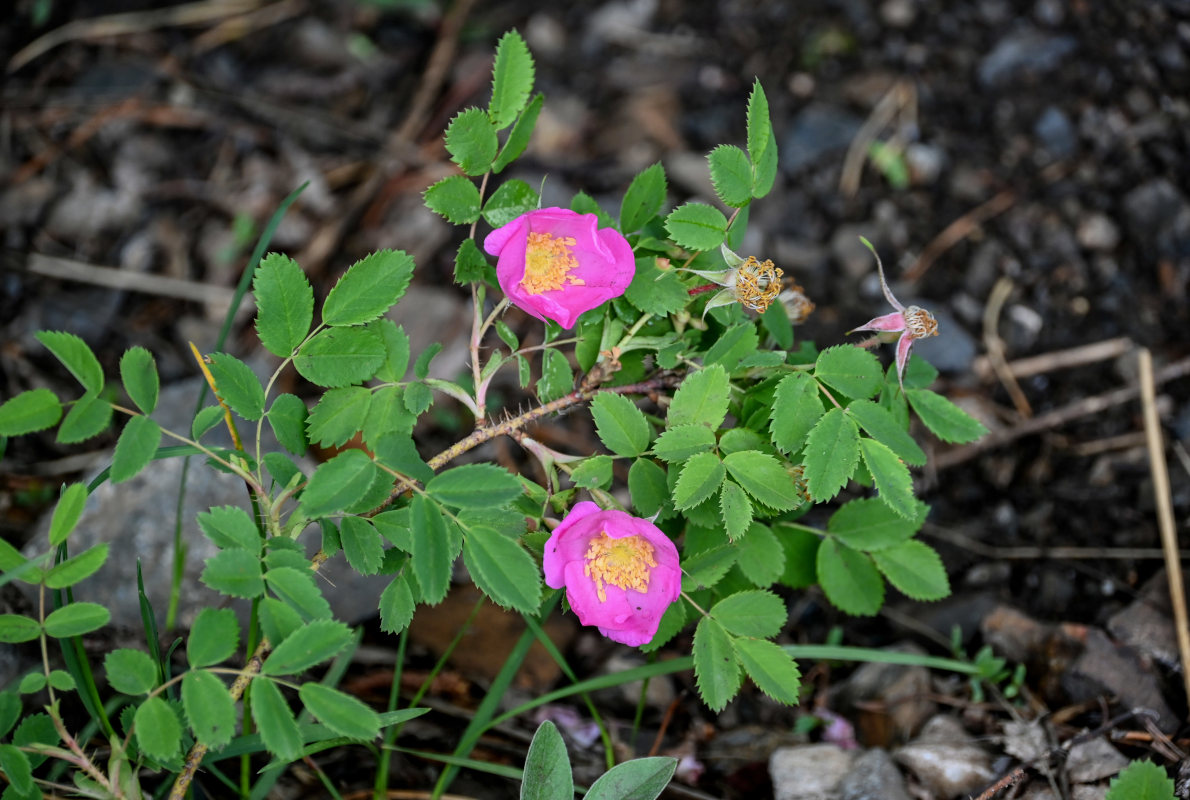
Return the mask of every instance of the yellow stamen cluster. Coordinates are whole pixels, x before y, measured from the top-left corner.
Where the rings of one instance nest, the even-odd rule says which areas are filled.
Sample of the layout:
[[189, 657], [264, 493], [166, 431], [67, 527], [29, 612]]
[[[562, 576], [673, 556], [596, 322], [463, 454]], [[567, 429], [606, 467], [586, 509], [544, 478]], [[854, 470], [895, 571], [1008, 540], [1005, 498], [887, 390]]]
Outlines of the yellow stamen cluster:
[[781, 278], [783, 271], [775, 267], [771, 259], [760, 263], [755, 257], [749, 256], [738, 268], [735, 276], [734, 291], [739, 303], [751, 309], [762, 312], [777, 298], [781, 290]]
[[576, 245], [576, 240], [572, 237], [555, 237], [547, 233], [529, 232], [525, 260], [525, 272], [520, 284], [526, 292], [536, 295], [547, 291], [558, 290], [567, 285], [583, 285], [583, 281], [569, 274], [580, 265], [570, 249]]
[[612, 538], [602, 531], [599, 536], [591, 539], [585, 557], [584, 574], [594, 581], [599, 602], [606, 602], [605, 584], [610, 584], [626, 590], [633, 590], [644, 593], [648, 591], [651, 568], [657, 567], [653, 545], [643, 537], [636, 535], [619, 538]]
[[915, 305], [907, 307], [903, 313], [906, 326], [906, 330], [911, 338], [916, 339], [937, 335], [938, 331], [938, 325], [936, 319], [929, 311]]

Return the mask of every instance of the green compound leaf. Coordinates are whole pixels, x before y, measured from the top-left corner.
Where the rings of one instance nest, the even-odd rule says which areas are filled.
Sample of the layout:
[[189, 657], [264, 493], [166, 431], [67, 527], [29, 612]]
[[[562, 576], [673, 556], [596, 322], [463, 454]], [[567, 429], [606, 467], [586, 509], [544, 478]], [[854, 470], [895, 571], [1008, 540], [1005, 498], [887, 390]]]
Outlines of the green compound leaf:
[[314, 581], [313, 575], [306, 569], [301, 570], [291, 567], [279, 567], [268, 570], [265, 579], [270, 589], [282, 600], [305, 620], [330, 618], [331, 614], [330, 606]]
[[425, 206], [455, 225], [465, 225], [473, 223], [479, 219], [482, 200], [478, 189], [470, 178], [462, 175], [452, 175], [438, 181], [425, 190], [423, 198]]
[[181, 744], [182, 728], [174, 709], [159, 695], [147, 699], [138, 707], [133, 718], [137, 741], [140, 751], [159, 761], [169, 761], [181, 756]]
[[746, 578], [758, 587], [768, 587], [780, 578], [785, 568], [785, 554], [780, 542], [769, 527], [754, 521], [747, 534], [736, 546], [738, 550], [737, 565]]
[[415, 600], [409, 585], [408, 577], [403, 573], [392, 580], [382, 593], [379, 602], [380, 626], [383, 632], [395, 634], [400, 632], [408, 626], [412, 619], [415, 608]]
[[632, 305], [641, 310], [659, 316], [663, 316], [680, 311], [689, 303], [690, 297], [687, 289], [673, 269], [662, 270], [657, 267], [656, 258], [646, 256], [636, 260], [636, 272], [624, 296]]
[[758, 79], [748, 100], [747, 115], [747, 141], [748, 153], [752, 166], [752, 196], [756, 198], [764, 197], [772, 188], [776, 176], [778, 155], [776, 142], [771, 123], [767, 98]]
[[345, 516], [340, 522], [340, 533], [342, 546], [347, 562], [354, 570], [362, 575], [372, 575], [378, 572], [384, 557], [384, 549], [381, 536], [369, 520], [354, 516]]
[[239, 643], [239, 623], [232, 608], [217, 609], [208, 607], [200, 610], [192, 626], [186, 645], [188, 662], [191, 668], [211, 666], [224, 661], [234, 655]]
[[224, 419], [225, 413], [221, 405], [211, 405], [203, 408], [196, 414], [191, 426], [192, 437], [197, 440], [220, 424]]
[[677, 759], [670, 757], [644, 757], [617, 764], [593, 783], [585, 796], [589, 800], [655, 800], [667, 787], [677, 767]]
[[808, 492], [815, 502], [823, 502], [832, 498], [840, 491], [854, 473], [859, 457], [859, 437], [856, 423], [839, 408], [834, 408], [824, 414], [807, 436], [804, 461]]
[[535, 71], [534, 61], [526, 44], [517, 31], [511, 29], [500, 38], [493, 68], [492, 95], [487, 114], [496, 130], [502, 130], [512, 124], [525, 106], [534, 83]]
[[452, 545], [441, 511], [432, 501], [419, 494], [414, 497], [410, 507], [410, 521], [412, 536], [412, 570], [419, 587], [422, 600], [427, 604], [435, 605], [443, 600], [449, 587], [452, 563], [457, 553]]
[[940, 600], [950, 594], [949, 581], [943, 564], [937, 552], [927, 545], [917, 540], [908, 540], [891, 547], [872, 553], [876, 566], [893, 585], [909, 598], [920, 601]]
[[719, 504], [725, 532], [730, 540], [735, 541], [747, 533], [753, 518], [753, 510], [752, 505], [745, 491], [736, 483], [727, 479], [723, 483], [720, 493]]
[[723, 423], [727, 413], [730, 394], [730, 385], [727, 373], [722, 366], [714, 365], [687, 376], [674, 394], [667, 416], [667, 426], [671, 428], [681, 425], [692, 424], [701, 424], [716, 429]]
[[89, 577], [101, 568], [106, 561], [109, 551], [109, 544], [105, 542], [96, 545], [56, 565], [45, 573], [44, 581], [47, 587], [53, 589], [60, 589], [72, 586]]
[[444, 504], [460, 508], [493, 508], [505, 506], [521, 494], [523, 489], [519, 479], [503, 468], [492, 464], [467, 464], [440, 473], [427, 483], [425, 489], [428, 494]]
[[710, 611], [711, 616], [729, 632], [737, 636], [764, 638], [773, 638], [783, 629], [788, 618], [788, 611], [783, 600], [771, 591], [757, 590], [742, 592], [728, 596], [714, 605]]
[[714, 711], [721, 711], [739, 690], [742, 680], [742, 676], [732, 643], [732, 638], [720, 623], [709, 617], [703, 617], [697, 625], [693, 641], [693, 655], [695, 672], [699, 693], [705, 703]]
[[6, 737], [22, 714], [22, 704], [18, 694], [10, 690], [0, 692], [0, 737]]
[[62, 416], [62, 406], [56, 395], [48, 389], [41, 388], [22, 392], [0, 405], [0, 436], [18, 436], [50, 428], [59, 422]]
[[878, 491], [879, 499], [889, 506], [893, 511], [908, 519], [915, 518], [917, 511], [917, 502], [913, 492], [912, 479], [907, 467], [890, 448], [878, 441], [864, 437], [860, 439], [859, 445], [865, 463]]
[[59, 669], [55, 669], [50, 672], [48, 680], [49, 684], [56, 690], [67, 692], [76, 690], [77, 686], [71, 674], [65, 670]]
[[959, 444], [973, 441], [988, 433], [987, 428], [945, 397], [926, 389], [907, 389], [906, 393], [909, 403], [922, 421], [938, 438], [945, 442]]
[[63, 444], [71, 444], [78, 443], [104, 432], [110, 424], [112, 416], [112, 408], [109, 403], [95, 395], [88, 393], [79, 398], [67, 414], [58, 430], [57, 441]]
[[250, 367], [242, 361], [225, 353], [214, 353], [209, 356], [209, 369], [214, 379], [218, 394], [234, 412], [246, 420], [253, 421], [259, 420], [264, 413], [265, 395], [263, 386]]
[[148, 350], [139, 345], [126, 351], [120, 361], [121, 378], [126, 392], [140, 410], [147, 415], [152, 413], [156, 407], [158, 399], [160, 382], [154, 358]]
[[89, 633], [107, 624], [110, 620], [110, 612], [104, 606], [90, 602], [76, 602], [53, 611], [45, 620], [44, 628], [47, 635], [57, 638], [63, 638]]
[[1148, 760], [1132, 762], [1111, 781], [1105, 800], [1174, 800], [1175, 785], [1163, 768]]
[[183, 676], [181, 693], [184, 712], [195, 738], [201, 743], [215, 751], [229, 744], [235, 731], [236, 719], [236, 709], [227, 687], [215, 674], [204, 670], [193, 670]]
[[314, 293], [302, 269], [292, 258], [278, 253], [269, 253], [260, 263], [253, 278], [253, 288], [257, 309], [256, 330], [263, 346], [272, 353], [286, 359], [308, 334], [313, 318]]
[[238, 548], [254, 553], [259, 553], [261, 545], [261, 535], [254, 521], [244, 509], [232, 506], [212, 507], [209, 511], [198, 513], [197, 518], [200, 529], [220, 549]]
[[40, 691], [45, 688], [48, 681], [44, 673], [40, 672], [30, 672], [21, 679], [18, 685], [17, 689], [20, 694], [32, 694]]
[[538, 93], [533, 98], [518, 118], [492, 166], [492, 171], [497, 174], [524, 152], [527, 146], [544, 102], [544, 94]]
[[385, 360], [375, 374], [380, 381], [397, 382], [402, 380], [408, 367], [410, 359], [410, 340], [403, 327], [395, 324], [391, 319], [381, 318], [370, 325], [379, 333], [385, 348]]
[[368, 740], [375, 738], [380, 732], [380, 717], [375, 711], [354, 697], [331, 687], [319, 683], [309, 682], [303, 684], [299, 690], [299, 696], [306, 709], [324, 725], [341, 736], [353, 739]]
[[309, 447], [306, 436], [307, 409], [303, 401], [295, 395], [284, 393], [276, 397], [266, 415], [270, 426], [279, 443], [289, 452], [298, 456], [303, 455]]
[[666, 201], [667, 180], [663, 166], [658, 162], [648, 167], [634, 177], [625, 194], [620, 207], [620, 230], [625, 233], [631, 233], [639, 230], [650, 220], [659, 213]]
[[484, 219], [494, 228], [501, 227], [516, 218], [539, 207], [540, 199], [538, 193], [524, 181], [517, 179], [510, 179], [502, 184], [491, 196], [484, 205], [482, 213]]
[[364, 257], [351, 266], [331, 289], [323, 306], [323, 322], [331, 327], [359, 325], [370, 322], [382, 315], [404, 295], [411, 280], [414, 267], [413, 258], [403, 251], [381, 250]]
[[542, 374], [536, 385], [536, 391], [540, 402], [544, 404], [560, 398], [571, 392], [574, 387], [574, 376], [567, 358], [561, 351], [555, 348], [550, 348], [543, 353]]
[[704, 357], [704, 362], [707, 366], [718, 364], [729, 372], [735, 370], [742, 360], [756, 352], [759, 341], [755, 326], [751, 323], [744, 323], [734, 326], [725, 331], [707, 351]]
[[666, 229], [675, 243], [690, 251], [708, 251], [719, 247], [725, 239], [727, 221], [723, 214], [713, 207], [702, 203], [688, 202], [671, 212], [665, 222]]
[[295, 357], [294, 364], [301, 375], [319, 386], [334, 388], [362, 382], [370, 378], [384, 361], [387, 354], [384, 343], [379, 334], [372, 328], [352, 327], [323, 330], [304, 345]]
[[610, 456], [598, 455], [583, 460], [571, 473], [570, 478], [574, 485], [581, 488], [605, 488], [610, 485], [613, 478], [613, 460]]
[[794, 452], [800, 449], [805, 442], [807, 436], [821, 418], [825, 411], [817, 383], [807, 373], [797, 372], [784, 377], [776, 387], [771, 415], [771, 440], [778, 449], [786, 453]]
[[261, 668], [261, 675], [277, 676], [297, 674], [333, 657], [350, 644], [352, 637], [351, 629], [343, 623], [336, 620], [319, 619], [311, 622], [293, 631], [266, 658]]
[[498, 142], [495, 128], [485, 112], [478, 108], [468, 108], [457, 114], [448, 125], [445, 136], [445, 145], [453, 160], [466, 175], [477, 176], [489, 171], [498, 152]]
[[310, 439], [324, 447], [340, 447], [350, 439], [365, 425], [373, 399], [373, 393], [369, 388], [361, 386], [349, 386], [326, 391], [310, 414], [306, 426]]
[[60, 499], [54, 510], [51, 520], [49, 532], [49, 539], [51, 547], [56, 547], [66, 541], [69, 535], [76, 527], [83, 511], [88, 496], [86, 485], [82, 483], [74, 483], [63, 488]]
[[661, 511], [670, 497], [664, 469], [651, 460], [644, 458], [637, 458], [629, 469], [628, 484], [633, 507], [639, 516], [651, 517]]
[[119, 437], [113, 455], [110, 476], [113, 483], [120, 483], [131, 479], [141, 472], [150, 462], [156, 453], [162, 435], [160, 426], [148, 416], [134, 416], [128, 422]]
[[32, 773], [32, 766], [28, 756], [14, 745], [10, 744], [1, 744], [0, 749], [0, 767], [11, 786], [13, 799], [41, 795], [33, 780]]
[[851, 548], [870, 552], [889, 548], [909, 539], [919, 530], [925, 519], [929, 507], [918, 501], [913, 518], [908, 519], [895, 512], [886, 504], [875, 498], [864, 498], [848, 502], [838, 509], [828, 521], [828, 531]]
[[718, 491], [726, 476], [726, 467], [714, 452], [706, 452], [691, 457], [682, 468], [673, 494], [675, 509], [685, 510], [698, 505]]
[[363, 451], [349, 449], [321, 464], [315, 471], [302, 494], [299, 512], [311, 519], [328, 515], [341, 510], [360, 500], [368, 491], [377, 476], [378, 469]]
[[881, 608], [884, 596], [884, 582], [870, 557], [851, 548], [832, 538], [827, 538], [819, 545], [816, 564], [819, 582], [830, 602], [846, 613], [858, 616], [872, 616]]
[[695, 554], [682, 563], [681, 567], [683, 575], [682, 584], [683, 591], [694, 591], [701, 588], [712, 588], [737, 563], [738, 551], [732, 546], [724, 545]]
[[0, 643], [8, 643], [13, 644], [37, 639], [41, 633], [41, 627], [36, 620], [17, 614], [0, 614]]
[[747, 205], [753, 198], [752, 168], [745, 153], [739, 148], [733, 145], [720, 145], [710, 152], [707, 157], [709, 163], [711, 179], [716, 193], [726, 206], [738, 208]]
[[887, 410], [869, 400], [856, 400], [848, 406], [847, 411], [870, 436], [888, 447], [902, 460], [909, 464], [920, 466], [926, 464], [926, 455], [908, 433], [901, 427]]
[[814, 377], [851, 398], [864, 399], [874, 396], [881, 388], [884, 374], [879, 362], [871, 352], [851, 345], [840, 345], [823, 350], [819, 355], [815, 367]]
[[407, 384], [404, 391], [403, 402], [406, 409], [415, 418], [425, 412], [433, 404], [433, 395], [429, 386], [424, 383], [417, 382]]
[[541, 602], [541, 576], [534, 560], [516, 541], [487, 526], [478, 525], [470, 528], [464, 542], [463, 551], [464, 562], [476, 585], [498, 605], [528, 614], [536, 612]]
[[744, 670], [762, 692], [774, 700], [789, 705], [795, 705], [799, 702], [800, 672], [792, 657], [779, 646], [773, 642], [761, 639], [736, 639], [734, 643], [737, 654]]
[[108, 652], [104, 660], [104, 669], [110, 686], [117, 691], [129, 695], [143, 694], [152, 690], [158, 683], [158, 669], [156, 663], [147, 653], [137, 650], [121, 648]]
[[648, 422], [644, 415], [631, 400], [621, 395], [608, 392], [597, 394], [591, 404], [591, 412], [597, 427], [597, 434], [605, 446], [614, 453], [620, 456], [636, 456], [644, 452], [648, 447], [651, 436], [651, 430]]
[[525, 762], [520, 800], [570, 800], [574, 795], [574, 786], [568, 753], [564, 740], [553, 722], [546, 720], [539, 727], [533, 737]]
[[753, 497], [765, 506], [777, 510], [790, 510], [801, 504], [792, 479], [777, 459], [770, 455], [753, 450], [732, 453], [724, 457], [723, 462], [732, 477]]
[[207, 560], [199, 580], [214, 590], [232, 597], [247, 598], [257, 597], [264, 592], [260, 560], [257, 554], [242, 549], [222, 550]]
[[282, 762], [290, 762], [300, 757], [303, 743], [301, 733], [292, 711], [275, 683], [269, 678], [261, 676], [253, 679], [250, 685], [250, 700], [252, 716], [259, 730], [267, 750]]
[[35, 336], [72, 374], [84, 388], [87, 394], [97, 394], [104, 388], [104, 378], [102, 368], [93, 351], [79, 336], [71, 333], [56, 331], [38, 331]]
[[714, 431], [702, 424], [685, 424], [671, 427], [659, 436], [653, 446], [653, 454], [665, 462], [681, 462], [696, 454], [710, 450], [717, 444]]

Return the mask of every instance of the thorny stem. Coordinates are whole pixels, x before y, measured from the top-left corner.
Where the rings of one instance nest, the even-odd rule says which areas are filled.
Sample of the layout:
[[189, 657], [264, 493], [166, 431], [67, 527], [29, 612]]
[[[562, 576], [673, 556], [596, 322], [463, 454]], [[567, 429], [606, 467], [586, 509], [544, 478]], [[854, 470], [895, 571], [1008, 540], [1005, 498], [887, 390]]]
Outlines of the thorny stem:
[[[666, 373], [639, 383], [599, 390], [596, 386], [585, 386], [560, 398], [505, 421], [478, 429], [463, 439], [431, 458], [426, 464], [435, 472], [460, 455], [498, 436], [511, 435], [538, 419], [590, 400], [602, 391], [620, 394], [644, 394], [663, 388], [676, 386], [683, 376], [672, 373]], [[365, 516], [371, 516], [387, 507], [410, 487], [403, 483], [395, 487], [388, 500], [376, 509]]]
[[105, 776], [93, 763], [76, 740], [69, 732], [62, 721], [58, 711], [57, 702], [53, 702], [47, 709], [56, 731], [75, 758], [64, 758], [64, 754], [55, 754], [56, 757], [74, 764], [85, 772], [105, 789], [118, 797], [123, 797], [122, 793], [118, 793]]

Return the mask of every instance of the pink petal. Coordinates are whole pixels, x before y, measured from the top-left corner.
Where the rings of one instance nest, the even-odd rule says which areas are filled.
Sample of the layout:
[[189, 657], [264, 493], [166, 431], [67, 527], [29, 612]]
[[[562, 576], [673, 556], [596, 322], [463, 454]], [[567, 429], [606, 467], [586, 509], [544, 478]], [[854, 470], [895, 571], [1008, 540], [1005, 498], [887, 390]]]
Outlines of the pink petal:
[[864, 325], [853, 329], [849, 332], [870, 330], [871, 331], [886, 331], [895, 332], [904, 331], [906, 327], [904, 316], [900, 311], [898, 311], [874, 318]]
[[582, 559], [586, 552], [591, 534], [585, 532], [586, 526], [578, 530], [574, 530], [577, 523], [600, 512], [599, 508], [594, 502], [584, 501], [576, 504], [553, 532], [547, 541], [543, 553], [543, 568], [546, 584], [552, 588], [561, 588], [565, 585], [564, 570], [567, 563]]
[[907, 332], [899, 338], [896, 349], [896, 362], [898, 378], [903, 392], [903, 375], [910, 353], [914, 340]]

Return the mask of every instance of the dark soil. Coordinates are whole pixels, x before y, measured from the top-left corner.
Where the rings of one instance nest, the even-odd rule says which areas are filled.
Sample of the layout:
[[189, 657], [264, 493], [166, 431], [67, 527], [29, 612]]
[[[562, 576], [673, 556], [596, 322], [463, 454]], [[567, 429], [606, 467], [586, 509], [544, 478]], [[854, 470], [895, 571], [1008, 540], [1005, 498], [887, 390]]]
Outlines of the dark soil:
[[[417, 283], [447, 290], [459, 233], [420, 207], [420, 191], [451, 170], [439, 134], [462, 106], [486, 103], [493, 42], [509, 26], [522, 31], [534, 52], [546, 106], [533, 147], [512, 173], [544, 188], [546, 205], [582, 189], [614, 209], [632, 174], [659, 159], [667, 166], [673, 202], [711, 195], [702, 155], [719, 143], [743, 141], [745, 102], [755, 76], [766, 88], [784, 163], [777, 187], [753, 208], [747, 252], [774, 259], [819, 306], [801, 335], [827, 345], [884, 308], [869, 258], [854, 246], [862, 233], [878, 245], [898, 296], [934, 310], [943, 330], [917, 350], [942, 369], [941, 390], [984, 419], [1004, 442], [978, 451], [933, 446], [940, 468], [926, 468], [918, 485], [933, 509], [925, 535], [947, 559], [955, 596], [931, 607], [890, 600], [893, 617], [849, 620], [814, 593], [799, 602], [794, 641], [819, 641], [837, 624], [849, 643], [880, 646], [911, 638], [938, 655], [956, 625], [969, 653], [981, 647], [988, 611], [1007, 603], [1035, 620], [1104, 627], [1161, 568], [1159, 535], [1138, 399], [1110, 404], [1013, 439], [1026, 411], [986, 364], [988, 340], [1000, 341], [1008, 362], [1122, 337], [1152, 351], [1158, 370], [1190, 355], [1190, 3], [1065, 0], [855, 0], [690, 2], [653, 0], [555, 5], [539, 12], [526, 3], [477, 3], [457, 33], [458, 54], [441, 75], [426, 68], [435, 44], [451, 24], [437, 3], [283, 1], [249, 16], [246, 28], [221, 20], [190, 26], [156, 23], [117, 35], [85, 35], [55, 47], [8, 73], [0, 106], [0, 217], [5, 247], [0, 300], [0, 382], [3, 398], [35, 386], [71, 385], [31, 336], [45, 327], [77, 331], [97, 350], [110, 375], [125, 348], [140, 343], [155, 351], [165, 382], [194, 375], [187, 341], [212, 342], [222, 318], [216, 303], [94, 285], [85, 264], [232, 289], [261, 225], [298, 183], [313, 181], [278, 230], [272, 246], [296, 256], [322, 293], [353, 260], [378, 247], [402, 247], [417, 256]], [[62, 481], [77, 478], [77, 455], [110, 446], [110, 439], [67, 448], [38, 435], [9, 442], [0, 474], [0, 534], [20, 545]], [[1111, 358], [1068, 368], [1061, 353], [1047, 371], [1020, 379], [1033, 418], [1136, 383], [1135, 348], [1125, 345]], [[1176, 518], [1190, 515], [1190, 381], [1181, 376], [1158, 387]], [[908, 185], [899, 186], [866, 159], [853, 194], [840, 189], [845, 153], [864, 123], [882, 108], [895, 109], [875, 138], [910, 144]], [[6, 63], [42, 33], [96, 14], [148, 10], [154, 3], [56, 1], [38, 28], [25, 0], [0, 30], [0, 55]], [[786, 728], [801, 712], [777, 711], [748, 695], [717, 721], [691, 697], [682, 702], [665, 741], [676, 745], [707, 720], [722, 733], [753, 722]], [[766, 792], [762, 751], [747, 766], [712, 764], [696, 788], [712, 796], [757, 797]], [[1083, 701], [1053, 676], [1064, 664], [1040, 658], [1029, 664], [1035, 712]], [[82, 264], [81, 281], [40, 275], [34, 253]], [[1178, 674], [1163, 669], [1165, 701], [1181, 720], [1188, 706]], [[449, 749], [454, 731], [425, 729], [412, 747]], [[984, 318], [994, 286], [1007, 280], [1003, 308], [986, 333]], [[1094, 728], [1108, 717], [1090, 702], [1065, 724]], [[410, 760], [399, 778], [421, 787], [434, 770]], [[576, 662], [594, 670], [610, 651], [575, 648]], [[243, 354], [252, 343], [251, 327], [241, 324], [228, 348]], [[356, 763], [323, 765], [351, 787]], [[517, 764], [525, 743], [505, 739], [506, 758]], [[950, 683], [954, 703], [970, 701], [967, 685]], [[486, 796], [483, 779], [456, 790]], [[422, 319], [436, 335], [445, 321]], [[664, 708], [646, 720], [655, 732]]]

